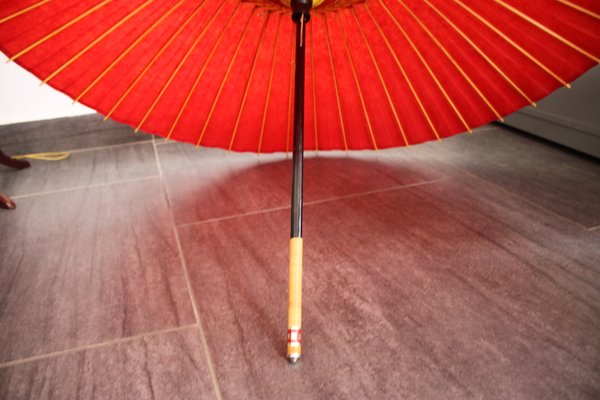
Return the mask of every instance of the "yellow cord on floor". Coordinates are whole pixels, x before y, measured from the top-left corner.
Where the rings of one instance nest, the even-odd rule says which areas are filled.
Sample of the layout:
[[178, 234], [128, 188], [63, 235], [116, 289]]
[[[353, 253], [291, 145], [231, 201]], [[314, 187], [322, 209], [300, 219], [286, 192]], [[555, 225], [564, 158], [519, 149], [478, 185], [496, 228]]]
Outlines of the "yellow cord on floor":
[[41, 153], [36, 153], [13, 156], [11, 158], [19, 160], [24, 159], [31, 159], [47, 161], [60, 161], [65, 159], [70, 156], [70, 152], [45, 152]]

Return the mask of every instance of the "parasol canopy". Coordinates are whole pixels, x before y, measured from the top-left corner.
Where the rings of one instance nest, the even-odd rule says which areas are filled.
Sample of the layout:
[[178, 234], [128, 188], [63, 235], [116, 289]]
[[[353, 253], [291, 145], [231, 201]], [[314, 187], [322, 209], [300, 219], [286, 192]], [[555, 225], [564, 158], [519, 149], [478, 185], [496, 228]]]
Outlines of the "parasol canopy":
[[[593, 0], [366, 0], [314, 0], [311, 22], [306, 25], [306, 77], [305, 150], [348, 149], [376, 149], [414, 144], [438, 139], [469, 130], [510, 113], [541, 98], [575, 78], [600, 61], [600, 3]], [[292, 149], [294, 48], [295, 32], [290, 16], [289, 1], [269, 0], [60, 0], [4, 0], [0, 8], [0, 50], [48, 84], [106, 116], [139, 129], [176, 140], [239, 151], [270, 152]]]

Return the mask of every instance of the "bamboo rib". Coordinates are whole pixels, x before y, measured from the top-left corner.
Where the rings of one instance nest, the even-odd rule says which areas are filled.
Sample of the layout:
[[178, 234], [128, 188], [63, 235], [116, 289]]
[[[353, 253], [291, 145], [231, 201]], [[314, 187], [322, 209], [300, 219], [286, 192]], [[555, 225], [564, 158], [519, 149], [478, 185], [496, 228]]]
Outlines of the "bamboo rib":
[[341, 105], [340, 95], [336, 75], [335, 68], [328, 29], [327, 22], [326, 14], [323, 14], [323, 20], [325, 31], [327, 45], [332, 73], [334, 88], [336, 96], [336, 100], [342, 135], [345, 151], [348, 151], [347, 137], [346, 134]]
[[204, 125], [199, 138], [195, 146], [200, 146], [207, 129], [209, 123], [211, 119], [223, 89], [227, 81], [232, 68], [234, 63], [241, 48], [242, 43], [246, 35], [251, 21], [255, 11], [257, 7], [254, 7], [247, 21], [241, 36], [239, 40], [234, 53], [230, 61], [228, 66], [224, 77], [222, 80], [216, 95], [211, 106], [208, 116], [206, 117]]
[[171, 36], [168, 40], [159, 50], [152, 59], [141, 72], [136, 78], [129, 86], [119, 99], [107, 114], [104, 119], [106, 121], [115, 111], [134, 88], [141, 80], [158, 59], [177, 37], [194, 17], [196, 16], [206, 3], [204, 0], [202, 3], [197, 6], [195, 10], [194, 10]]
[[499, 4], [521, 18], [553, 37], [574, 50], [594, 61], [597, 63], [600, 63], [600, 58], [597, 57], [578, 46], [573, 43], [557, 33], [521, 11], [501, 0], [495, 0], [495, 2]]
[[[354, 8], [350, 8], [356, 22], [362, 37], [365, 43], [378, 76], [383, 88], [390, 107], [394, 116], [396, 122], [400, 131], [402, 138], [406, 146], [410, 146], [405, 132], [398, 115], [389, 91], [382, 74], [378, 63], [375, 57], [371, 46], [369, 41], [364, 32]], [[374, 136], [372, 134], [372, 139], [376, 150], [377, 148]]]
[[14, 55], [8, 61], [13, 61], [19, 58], [32, 50], [38, 46], [44, 43], [65, 30], [76, 23], [88, 16], [112, 1], [113, 0], [104, 0], [82, 14], [70, 21], [57, 28], [48, 34]]
[[16, 12], [0, 19], [0, 24], [7, 22], [17, 17], [27, 13], [47, 3], [52, 0], [42, 0]]
[[[230, 15], [217, 40], [213, 46], [207, 58], [204, 62], [202, 67], [196, 78], [185, 99], [166, 137], [167, 141], [170, 138], [176, 127], [185, 110], [203, 75], [206, 69], [221, 41], [226, 31], [233, 20], [233, 17], [237, 10], [237, 7], [241, 4], [239, 1], [235, 8]], [[213, 16], [214, 19], [220, 12], [225, 2], [223, 2], [221, 6]]]
[[315, 141], [315, 149], [317, 152], [319, 151], [317, 114], [316, 95], [315, 69], [314, 62], [314, 45], [312, 25], [310, 25], [310, 43], [311, 64], [312, 86], [313, 110], [313, 118]]
[[564, 0], [556, 0], [559, 2], [563, 4], [579, 11], [583, 13], [596, 19], [600, 20], [600, 14], [598, 14], [588, 9], [571, 2], [572, 1]]
[[[212, 17], [196, 38], [183, 57], [182, 57], [177, 66], [163, 86], [161, 90], [154, 100], [150, 107], [146, 112], [144, 116], [134, 131], [139, 131], [162, 97], [166, 91], [170, 86], [172, 82], [179, 72], [197, 45], [207, 32], [219, 13], [222, 8], [219, 8], [218, 10]], [[226, 3], [223, 1], [222, 5]]]
[[261, 152], [262, 145], [266, 123], [268, 107], [270, 102], [271, 91], [276, 63], [277, 58], [276, 57], [279, 41], [279, 35], [282, 17], [284, 13], [279, 13], [279, 16], [275, 39], [275, 41], [271, 63], [271, 67], [268, 86], [267, 90], [267, 94], [264, 107], [262, 120], [261, 125], [257, 150], [257, 154]]
[[435, 74], [415, 44], [405, 30], [404, 30], [399, 22], [394, 15], [384, 3], [383, 0], [379, 0], [380, 4], [381, 4], [396, 26], [406, 39], [409, 43], [417, 55], [436, 84], [438, 88], [442, 93], [469, 133], [473, 133], [471, 129], [453, 101], [452, 100]]
[[293, 84], [295, 65], [295, 55], [294, 51], [295, 47], [294, 41], [295, 37], [294, 32], [294, 28], [291, 31], [291, 42], [290, 40], [291, 48], [291, 57], [290, 74], [289, 85], [288, 108], [287, 130], [286, 137], [286, 153], [289, 153], [289, 149], [291, 128], [292, 101], [294, 94], [294, 84]]
[[381, 35], [387, 47], [394, 59], [406, 82], [410, 89], [413, 96], [417, 102], [421, 111], [426, 119], [434, 134], [438, 141], [442, 141], [438, 133], [436, 128], [433, 123], [416, 90], [410, 78], [406, 72], [404, 68], [390, 42], [372, 13], [368, 4], [369, 3], [364, 3], [364, 7], [365, 7], [377, 29]]
[[505, 34], [479, 14], [466, 5], [460, 0], [453, 0], [482, 23], [501, 37], [513, 47], [523, 54], [526, 57], [537, 65], [543, 70], [567, 88], [571, 88], [571, 85], [565, 81], [530, 53], [511, 39]]
[[85, 47], [72, 57], [43, 80], [43, 84], [47, 83], [65, 69], [87, 52], [97, 44], [121, 26], [132, 18], [151, 3], [155, 0], [147, 0], [139, 6], [133, 10], [127, 15], [91, 42]]
[[265, 31], [271, 14], [268, 10], [266, 19], [262, 28], [257, 47], [253, 58], [251, 70], [247, 81], [242, 100], [236, 119], [229, 146], [229, 150], [231, 150], [235, 139], [241, 118], [242, 113], [245, 105], [255, 70], [259, 52], [263, 41]]
[[495, 62], [456, 25], [453, 22], [428, 0], [423, 1], [431, 8], [449, 25], [476, 51], [481, 55], [484, 60], [520, 94], [534, 107], [537, 107], [537, 105]]
[[401, 0], [396, 0], [402, 5], [436, 45], [444, 54], [453, 65], [459, 72], [464, 79], [468, 82], [472, 89], [473, 89], [500, 121], [504, 121], [502, 116], [491, 103], [478, 86], [464, 70], [456, 60], [419, 17]]
[[[337, 19], [341, 29], [342, 34], [346, 52], [349, 60], [355, 83], [357, 88], [361, 105], [367, 124], [368, 129], [372, 139], [374, 140], [374, 135], [371, 120], [368, 113], [365, 102], [361, 87], [359, 81], [354, 62], [348, 43], [347, 35], [345, 29], [338, 12], [335, 12]], [[377, 146], [375, 142], [373, 142], [375, 150]]]
[[184, 0], [180, 0], [158, 19], [131, 44], [107, 67], [89, 84], [86, 87], [75, 99], [74, 102], [78, 102], [90, 90], [107, 74], [143, 40], [146, 36], [152, 32], [182, 4], [186, 1]]

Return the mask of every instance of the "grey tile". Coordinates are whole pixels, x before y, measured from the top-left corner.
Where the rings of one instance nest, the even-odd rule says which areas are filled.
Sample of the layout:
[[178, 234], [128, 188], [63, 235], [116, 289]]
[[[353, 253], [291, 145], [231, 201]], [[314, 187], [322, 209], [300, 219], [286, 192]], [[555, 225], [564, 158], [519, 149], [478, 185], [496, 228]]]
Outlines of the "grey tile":
[[66, 160], [54, 162], [31, 160], [31, 167], [23, 170], [15, 170], [0, 166], [0, 188], [6, 195], [15, 196], [93, 185], [104, 184], [159, 175], [152, 143], [137, 143], [72, 153]]
[[[168, 143], [157, 146], [177, 225], [274, 208], [289, 207], [291, 196], [291, 160], [284, 154], [257, 155], [248, 153], [228, 153], [222, 150], [193, 147], [185, 144]], [[411, 160], [410, 155], [399, 155], [387, 157], [385, 152], [358, 152], [347, 155], [343, 152], [323, 153], [318, 157], [308, 154], [305, 161], [304, 172], [305, 176], [304, 197], [307, 202], [390, 188], [434, 180], [444, 176], [443, 172], [424, 160]]]
[[181, 331], [140, 338], [125, 342], [64, 354], [59, 356], [0, 369], [0, 398], [9, 399], [136, 399], [215, 399], [214, 392], [209, 377], [208, 370], [202, 356], [198, 331], [195, 327]]
[[111, 120], [104, 122], [100, 115], [86, 115], [81, 116], [23, 123], [0, 126], [0, 148], [8, 155], [15, 155], [40, 152], [47, 152], [64, 151], [105, 146], [135, 142], [152, 140], [152, 136], [146, 134], [134, 133], [132, 128]]
[[531, 136], [513, 131], [501, 126], [485, 130], [470, 135], [461, 135], [446, 140], [440, 145], [432, 143], [414, 148], [415, 156], [434, 158], [451, 168], [462, 169], [487, 180], [531, 202], [587, 227], [600, 226], [600, 161]]
[[180, 236], [218, 378], [224, 398], [261, 398], [486, 399], [596, 399], [600, 393], [598, 370], [600, 355], [600, 248], [597, 236], [471, 176], [432, 184], [311, 205], [305, 208], [304, 317], [304, 358], [299, 366], [288, 366], [284, 356], [287, 303], [288, 211], [277, 211], [180, 227]]
[[193, 323], [194, 318], [174, 236], [171, 217], [167, 207], [160, 179], [144, 180], [19, 199], [17, 210], [0, 213], [0, 327], [0, 363], [113, 339]]
[[[176, 223], [187, 223], [230, 215], [258, 209], [284, 206], [290, 201], [289, 186], [285, 179], [287, 172], [285, 165], [285, 155], [265, 155], [259, 159], [256, 155], [248, 154], [229, 153], [219, 149], [197, 148], [188, 144], [168, 143], [157, 146], [158, 154]], [[237, 179], [243, 172], [248, 172], [242, 179]]]

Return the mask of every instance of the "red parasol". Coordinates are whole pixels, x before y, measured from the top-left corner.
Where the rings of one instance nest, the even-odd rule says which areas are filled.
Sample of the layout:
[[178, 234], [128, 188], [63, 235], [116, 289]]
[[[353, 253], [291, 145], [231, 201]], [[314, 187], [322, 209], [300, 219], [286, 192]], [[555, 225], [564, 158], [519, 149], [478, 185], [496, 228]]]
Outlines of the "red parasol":
[[[171, 139], [239, 151], [269, 152], [294, 150], [294, 180], [291, 257], [289, 355], [293, 361], [300, 356], [302, 150], [378, 149], [436, 140], [480, 126], [538, 100], [600, 62], [600, 2], [591, 0], [317, 0], [313, 1], [241, 0], [4, 0], [0, 9], [0, 50], [48, 84], [113, 119]], [[293, 7], [295, 27], [289, 16]]]

